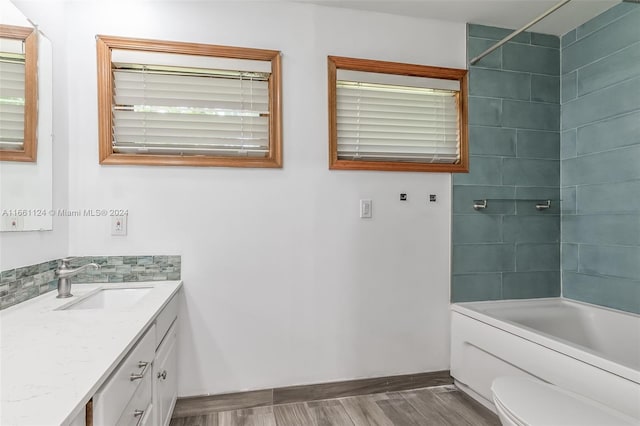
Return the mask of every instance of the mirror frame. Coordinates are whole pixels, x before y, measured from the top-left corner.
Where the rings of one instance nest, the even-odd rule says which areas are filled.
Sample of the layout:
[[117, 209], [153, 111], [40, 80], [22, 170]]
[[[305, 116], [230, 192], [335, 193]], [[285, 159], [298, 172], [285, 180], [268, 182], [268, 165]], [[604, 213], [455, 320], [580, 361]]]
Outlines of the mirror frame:
[[0, 161], [9, 161], [36, 162], [37, 158], [37, 127], [38, 123], [37, 114], [38, 91], [37, 93], [37, 29], [33, 28], [0, 24], [0, 38], [5, 38], [21, 40], [25, 43], [25, 100], [24, 123], [24, 142], [22, 150], [0, 150]]

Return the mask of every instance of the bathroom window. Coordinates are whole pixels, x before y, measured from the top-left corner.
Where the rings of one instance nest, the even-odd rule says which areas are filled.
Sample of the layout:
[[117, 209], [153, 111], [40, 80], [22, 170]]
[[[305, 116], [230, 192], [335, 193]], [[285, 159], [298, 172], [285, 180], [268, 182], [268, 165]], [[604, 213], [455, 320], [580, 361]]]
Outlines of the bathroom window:
[[330, 56], [328, 60], [329, 90], [329, 117], [330, 169], [401, 171], [449, 172], [468, 172], [467, 115], [467, 71], [463, 69], [444, 68]]
[[111, 164], [248, 167], [282, 167], [280, 51], [197, 44], [97, 36], [98, 69], [99, 135], [100, 164]]
[[37, 32], [32, 28], [4, 25], [0, 25], [0, 161], [11, 161], [36, 162], [37, 153], [37, 41]]

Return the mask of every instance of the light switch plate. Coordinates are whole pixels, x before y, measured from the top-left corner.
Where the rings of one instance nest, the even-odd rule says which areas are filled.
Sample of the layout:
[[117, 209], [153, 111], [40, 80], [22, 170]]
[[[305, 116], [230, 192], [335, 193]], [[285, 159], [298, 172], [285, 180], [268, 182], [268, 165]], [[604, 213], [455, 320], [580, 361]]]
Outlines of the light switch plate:
[[372, 218], [372, 200], [368, 199], [364, 199], [360, 200], [360, 218]]

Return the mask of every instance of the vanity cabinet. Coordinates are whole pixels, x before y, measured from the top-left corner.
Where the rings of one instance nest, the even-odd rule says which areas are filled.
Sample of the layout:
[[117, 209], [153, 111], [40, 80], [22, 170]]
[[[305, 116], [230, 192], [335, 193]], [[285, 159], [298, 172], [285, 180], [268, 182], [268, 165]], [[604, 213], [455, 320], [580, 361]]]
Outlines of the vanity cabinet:
[[175, 403], [177, 399], [177, 369], [176, 324], [174, 323], [163, 340], [156, 353], [156, 357], [154, 363], [154, 395], [156, 419], [155, 424], [158, 426], [166, 426], [169, 424]]
[[96, 425], [140, 426], [144, 425], [168, 426], [177, 397], [177, 352], [176, 341], [177, 297], [174, 295], [116, 369], [93, 397], [93, 417], [86, 423]]

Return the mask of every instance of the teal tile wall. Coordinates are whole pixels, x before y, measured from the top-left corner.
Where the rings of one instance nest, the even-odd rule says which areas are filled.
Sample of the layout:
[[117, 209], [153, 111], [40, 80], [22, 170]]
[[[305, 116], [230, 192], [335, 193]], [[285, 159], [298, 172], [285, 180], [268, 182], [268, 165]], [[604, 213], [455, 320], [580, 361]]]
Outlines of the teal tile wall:
[[640, 4], [620, 3], [562, 37], [561, 44], [561, 107], [562, 123], [561, 144], [562, 226], [561, 239], [563, 296], [640, 314]]
[[[466, 301], [558, 296], [560, 292], [560, 45], [559, 37], [525, 32], [469, 68], [469, 124], [470, 173], [453, 175], [453, 223], [452, 302]], [[475, 25], [468, 25], [467, 54], [471, 59], [513, 30]], [[546, 211], [535, 210], [535, 199], [541, 200], [552, 199], [552, 208]], [[473, 200], [489, 198], [487, 209], [478, 211], [473, 209]]]

